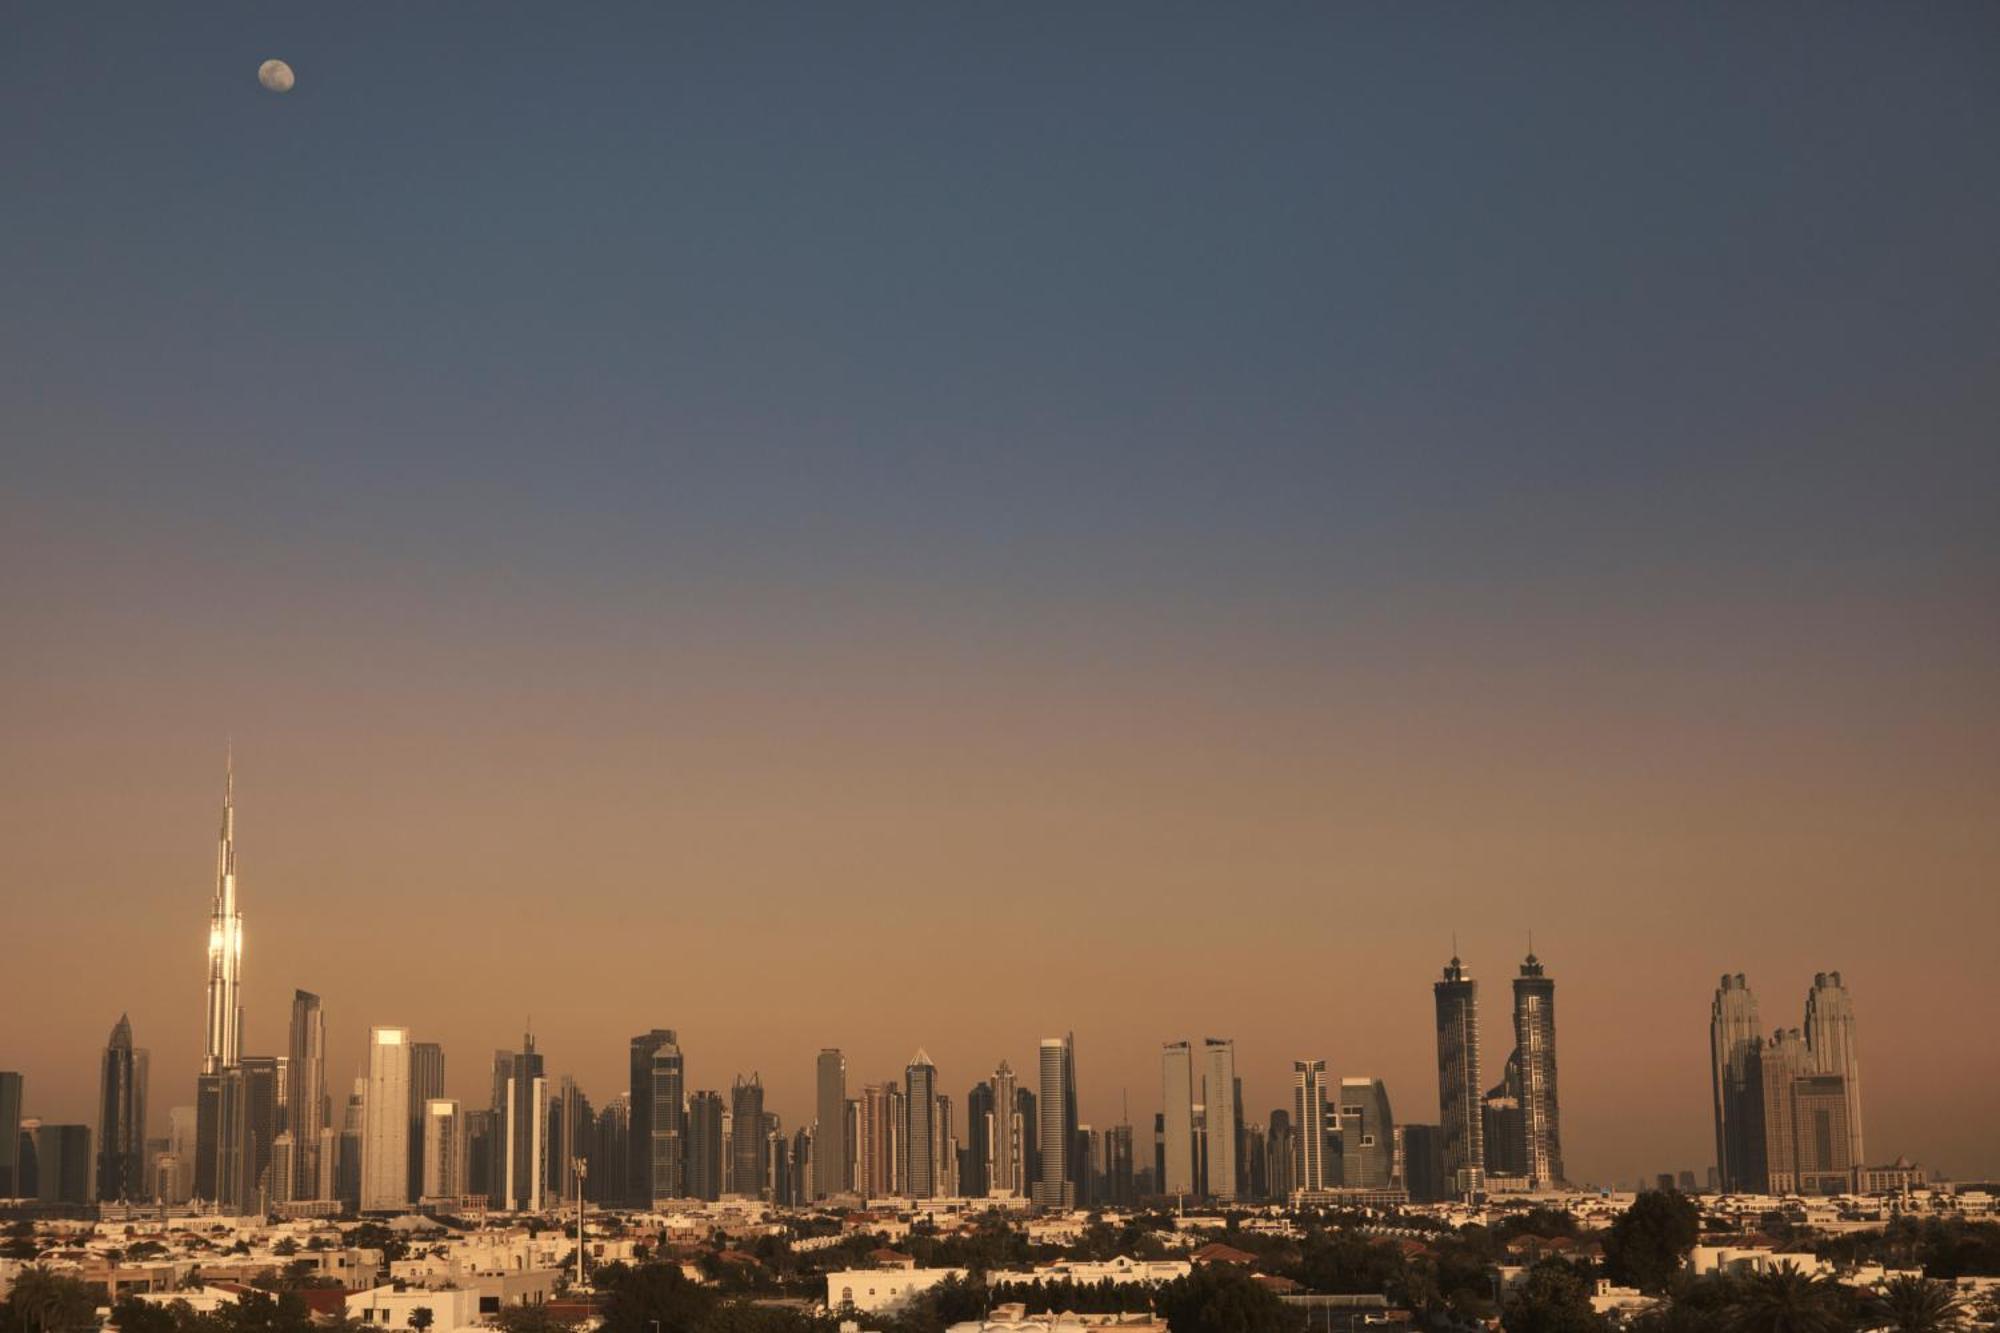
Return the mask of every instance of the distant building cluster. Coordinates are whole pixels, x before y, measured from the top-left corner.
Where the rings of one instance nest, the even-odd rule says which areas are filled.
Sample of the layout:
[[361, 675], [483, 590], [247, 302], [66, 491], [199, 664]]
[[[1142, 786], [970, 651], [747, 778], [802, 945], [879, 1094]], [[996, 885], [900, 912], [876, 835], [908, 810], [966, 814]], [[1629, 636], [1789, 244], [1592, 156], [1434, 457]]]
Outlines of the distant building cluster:
[[1805, 1001], [1803, 1027], [1776, 1030], [1766, 1039], [1755, 997], [1742, 973], [1721, 977], [1710, 1015], [1718, 1185], [1726, 1192], [1765, 1194], [1839, 1194], [1857, 1188], [1868, 1169], [1864, 1148], [1860, 1066], [1856, 1045], [1854, 1007], [1839, 971], [1816, 974]]
[[[24, 1119], [22, 1074], [0, 1071], [0, 1197], [60, 1205], [161, 1203], [238, 1216], [489, 1210], [540, 1212], [585, 1202], [632, 1209], [733, 1198], [796, 1206], [834, 1199], [988, 1199], [1048, 1210], [1133, 1207], [1149, 1197], [1212, 1205], [1286, 1202], [1380, 1208], [1564, 1191], [1554, 980], [1531, 948], [1512, 981], [1511, 1043], [1497, 1084], [1483, 1078], [1478, 983], [1456, 955], [1434, 984], [1438, 1121], [1398, 1124], [1383, 1080], [1364, 1074], [1330, 1078], [1325, 1059], [1294, 1060], [1290, 1103], [1259, 1120], [1246, 1114], [1234, 1040], [1215, 1037], [1162, 1043], [1160, 1107], [1146, 1155], [1129, 1120], [1100, 1130], [1079, 1120], [1075, 1036], [1047, 1036], [1026, 1079], [1002, 1059], [956, 1103], [922, 1049], [896, 1078], [851, 1087], [845, 1054], [831, 1047], [817, 1054], [812, 1120], [789, 1131], [766, 1106], [760, 1074], [737, 1075], [727, 1087], [693, 1088], [678, 1032], [658, 1027], [630, 1038], [628, 1084], [598, 1108], [568, 1075], [551, 1080], [532, 1033], [492, 1057], [490, 1095], [479, 1105], [446, 1096], [444, 1050], [400, 1025], [370, 1028], [365, 1071], [338, 1100], [325, 1072], [326, 1022], [317, 994], [294, 993], [284, 1052], [257, 1056], [244, 1050], [241, 990], [245, 939], [237, 891], [233, 764], [225, 784], [208, 939], [205, 1042], [192, 1105], [171, 1108], [164, 1138], [147, 1138], [149, 1059], [122, 1015], [104, 1047], [94, 1153], [90, 1126]], [[1717, 1162], [1710, 1188], [1740, 1194], [1834, 1194], [1875, 1185], [1922, 1185], [1921, 1168], [1865, 1166], [1853, 1003], [1838, 971], [1816, 976], [1799, 1026], [1766, 1037], [1743, 974], [1722, 977], [1711, 1012]]]

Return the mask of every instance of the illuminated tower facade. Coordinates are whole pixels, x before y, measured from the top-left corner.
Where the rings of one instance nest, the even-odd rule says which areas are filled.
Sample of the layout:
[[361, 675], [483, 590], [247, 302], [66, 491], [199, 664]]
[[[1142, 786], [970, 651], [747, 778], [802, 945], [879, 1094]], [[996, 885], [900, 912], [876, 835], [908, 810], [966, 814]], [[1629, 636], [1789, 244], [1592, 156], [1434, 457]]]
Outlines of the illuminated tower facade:
[[1523, 1166], [1532, 1188], [1546, 1189], [1564, 1182], [1561, 1146], [1557, 1074], [1554, 982], [1531, 949], [1513, 983], [1515, 1045], [1514, 1060], [1518, 1074], [1523, 1143]]
[[213, 899], [208, 944], [207, 1022], [202, 1074], [216, 1074], [240, 1062], [243, 1020], [240, 985], [243, 956], [243, 924], [238, 907], [236, 857], [234, 844], [233, 755], [226, 767], [225, 794], [219, 840], [216, 885]]
[[1484, 1147], [1476, 983], [1455, 955], [1434, 987], [1441, 1129], [1446, 1187], [1461, 1197], [1484, 1191]]

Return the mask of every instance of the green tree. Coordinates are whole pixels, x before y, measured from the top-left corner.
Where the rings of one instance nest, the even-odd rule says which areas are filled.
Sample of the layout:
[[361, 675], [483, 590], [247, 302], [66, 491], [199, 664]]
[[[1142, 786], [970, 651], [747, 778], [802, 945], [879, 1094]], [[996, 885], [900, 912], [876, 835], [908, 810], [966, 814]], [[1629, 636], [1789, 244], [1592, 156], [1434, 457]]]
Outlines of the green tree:
[[1847, 1333], [1860, 1327], [1847, 1292], [1830, 1278], [1809, 1275], [1792, 1263], [1783, 1263], [1773, 1269], [1742, 1279], [1726, 1312], [1726, 1333]]
[[29, 1265], [16, 1274], [6, 1307], [10, 1324], [33, 1333], [61, 1333], [66, 1330], [95, 1327], [96, 1300], [91, 1288], [80, 1280], [56, 1273], [42, 1265]]
[[1604, 1241], [1606, 1267], [1613, 1278], [1653, 1294], [1668, 1290], [1699, 1235], [1699, 1212], [1693, 1201], [1676, 1191], [1650, 1191], [1641, 1193], [1612, 1226]]
[[408, 1325], [419, 1333], [427, 1333], [434, 1323], [434, 1316], [432, 1310], [427, 1307], [415, 1307], [410, 1312], [408, 1319]]
[[[651, 1263], [623, 1269], [614, 1273], [610, 1267], [599, 1272], [599, 1286], [606, 1294], [602, 1309], [605, 1333], [698, 1333], [715, 1306], [715, 1296], [686, 1279], [676, 1263]], [[509, 1333], [528, 1333], [524, 1330], [513, 1330]]]
[[1589, 1281], [1583, 1272], [1561, 1259], [1544, 1259], [1529, 1270], [1519, 1288], [1506, 1299], [1502, 1319], [1506, 1333], [1595, 1333], [1608, 1327], [1591, 1307]]
[[[119, 1301], [113, 1308], [111, 1321], [121, 1333], [179, 1333], [180, 1323], [175, 1310], [159, 1303], [142, 1301], [129, 1295]], [[175, 1302], [183, 1311], [187, 1308], [185, 1302]]]
[[1247, 1273], [1228, 1264], [1200, 1264], [1187, 1276], [1161, 1286], [1154, 1305], [1175, 1333], [1280, 1333], [1294, 1322], [1281, 1300]]
[[1964, 1308], [1951, 1284], [1920, 1277], [1902, 1276], [1889, 1281], [1882, 1292], [1868, 1303], [1869, 1322], [1887, 1333], [1953, 1333], [1967, 1325]]

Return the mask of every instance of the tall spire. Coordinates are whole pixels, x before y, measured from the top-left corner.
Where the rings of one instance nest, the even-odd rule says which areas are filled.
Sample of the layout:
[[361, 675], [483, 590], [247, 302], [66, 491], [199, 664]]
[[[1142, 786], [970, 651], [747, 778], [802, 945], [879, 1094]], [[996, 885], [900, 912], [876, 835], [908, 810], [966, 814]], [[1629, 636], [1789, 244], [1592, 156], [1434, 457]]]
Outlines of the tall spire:
[[243, 946], [242, 920], [237, 901], [233, 787], [233, 743], [226, 752], [224, 800], [219, 834], [216, 878], [208, 943], [207, 1018], [202, 1072], [209, 1075], [238, 1064], [241, 1052], [242, 1015], [240, 986]]

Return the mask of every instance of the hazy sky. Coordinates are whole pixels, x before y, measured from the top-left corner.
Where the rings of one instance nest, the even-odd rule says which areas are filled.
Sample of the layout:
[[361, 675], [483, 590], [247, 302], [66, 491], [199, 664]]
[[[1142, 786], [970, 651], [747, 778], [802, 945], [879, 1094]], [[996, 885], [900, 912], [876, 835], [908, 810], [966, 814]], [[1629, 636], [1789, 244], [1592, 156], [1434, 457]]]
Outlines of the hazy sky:
[[[31, 1113], [87, 1119], [100, 1047], [122, 1009], [153, 1054], [153, 1118], [192, 1098], [223, 748], [237, 745], [250, 1050], [278, 1051], [292, 987], [324, 995], [340, 1087], [375, 1022], [444, 1042], [453, 1093], [483, 1098], [492, 1054], [532, 1019], [551, 1067], [610, 1097], [632, 1032], [677, 1026], [700, 1088], [760, 1069], [788, 1126], [808, 1115], [815, 1050], [845, 1046], [853, 1084], [890, 1077], [923, 1045], [955, 1098], [1004, 1055], [1027, 1074], [1040, 1036], [1075, 1028], [1084, 1119], [1151, 1122], [1163, 1039], [1234, 1035], [1254, 1115], [1280, 1103], [1293, 1057], [1386, 1078], [1399, 1120], [1437, 1118], [1430, 988], [1453, 937], [1484, 985], [1488, 1081], [1508, 1053], [1505, 988], [1530, 931], [1557, 981], [1565, 1146], [1573, 1177], [1600, 1181], [1711, 1162], [1706, 1020], [1718, 973], [1746, 970], [1771, 1026], [1796, 1023], [1814, 970], [1842, 968], [1857, 1001], [1870, 1156], [2000, 1175], [2000, 1051], [1992, 963], [2000, 896], [2000, 17], [1994, 5], [1525, 7], [1119, 4], [112, 6], [14, 5], [0, 19], [0, 829], [0, 1067], [26, 1070]], [[272, 55], [298, 71], [285, 97], [254, 79]]]

